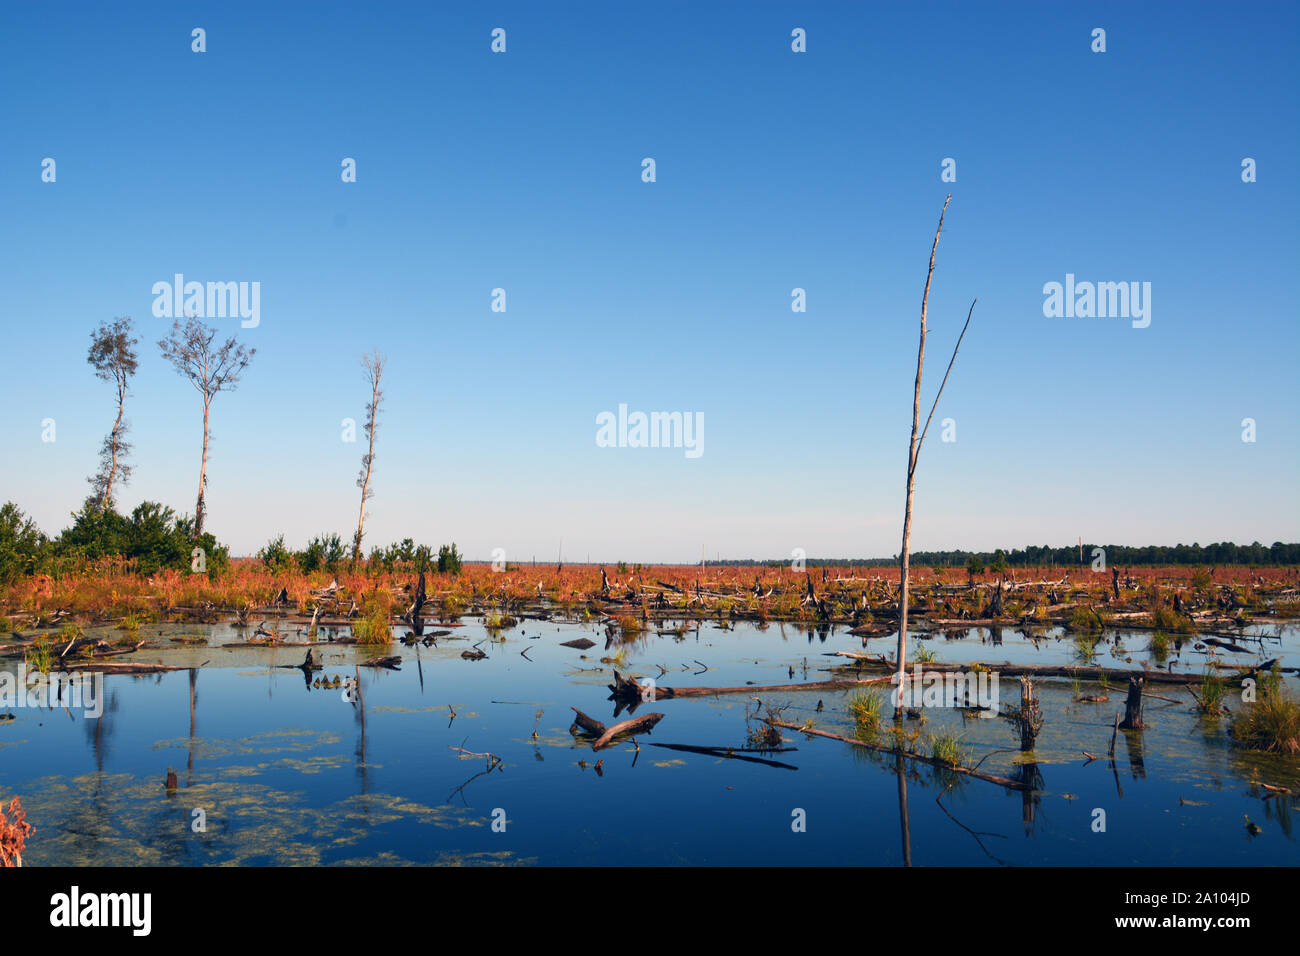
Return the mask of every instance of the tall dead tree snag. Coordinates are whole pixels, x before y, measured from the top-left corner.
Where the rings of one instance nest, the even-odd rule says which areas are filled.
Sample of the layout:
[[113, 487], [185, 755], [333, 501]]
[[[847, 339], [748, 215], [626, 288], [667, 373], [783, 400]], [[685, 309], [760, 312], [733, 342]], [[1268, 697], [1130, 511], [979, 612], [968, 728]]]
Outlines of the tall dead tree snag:
[[921, 387], [927, 332], [928, 296], [934, 269], [936, 251], [946, 211], [951, 200], [950, 194], [945, 200], [932, 248], [922, 302], [917, 367], [915, 381], [913, 413], [907, 471], [905, 509], [901, 553], [899, 628], [897, 652], [897, 689], [895, 693], [895, 708], [902, 708], [904, 683], [906, 676], [906, 644], [908, 629], [909, 578], [910, 564], [910, 538], [914, 498], [916, 468], [921, 447], [973, 313], [974, 299], [971, 307], [924, 427], [920, 428]]
[[206, 464], [210, 434], [210, 411], [212, 402], [218, 392], [234, 390], [257, 350], [238, 345], [233, 335], [218, 347], [213, 347], [217, 331], [190, 316], [183, 327], [175, 320], [170, 336], [157, 342], [163, 357], [201, 393], [203, 404], [203, 436], [201, 465], [195, 517], [194, 536], [202, 536], [205, 516]]
[[386, 358], [376, 350], [372, 355], [362, 355], [362, 363], [367, 381], [371, 388], [371, 399], [367, 406], [367, 419], [364, 430], [368, 438], [368, 450], [362, 461], [362, 468], [356, 484], [361, 490], [360, 510], [357, 530], [354, 539], [352, 558], [353, 566], [359, 561], [364, 530], [366, 500], [374, 495], [369, 487], [373, 464], [377, 417], [383, 396], [380, 386]]

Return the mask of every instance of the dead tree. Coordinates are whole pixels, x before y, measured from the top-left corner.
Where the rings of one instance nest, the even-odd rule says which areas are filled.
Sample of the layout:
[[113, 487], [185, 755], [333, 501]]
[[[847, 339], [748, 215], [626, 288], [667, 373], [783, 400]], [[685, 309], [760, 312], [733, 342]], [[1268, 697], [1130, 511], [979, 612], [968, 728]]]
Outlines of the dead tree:
[[213, 345], [217, 330], [189, 317], [184, 326], [176, 319], [169, 337], [158, 342], [161, 353], [201, 394], [203, 403], [203, 437], [201, 465], [194, 526], [194, 538], [202, 536], [205, 516], [206, 465], [210, 433], [210, 411], [212, 402], [218, 392], [234, 390], [256, 351], [237, 344], [233, 335], [217, 348]]
[[907, 471], [905, 510], [901, 554], [899, 625], [897, 660], [899, 678], [895, 701], [896, 708], [900, 707], [903, 694], [908, 617], [910, 554], [910, 538], [917, 462], [924, 439], [972, 315], [975, 301], [971, 305], [966, 322], [958, 339], [950, 362], [923, 429], [920, 426], [921, 387], [927, 329], [928, 295], [934, 268], [935, 256], [945, 214], [951, 199], [950, 194], [945, 200], [932, 248], [921, 308], [920, 333], [914, 395], [913, 414]]
[[356, 484], [361, 490], [361, 499], [358, 526], [353, 545], [352, 562], [354, 566], [359, 561], [364, 529], [366, 500], [374, 494], [369, 488], [374, 456], [376, 421], [383, 395], [380, 385], [386, 360], [377, 350], [371, 355], [362, 355], [362, 363], [367, 379], [372, 391], [371, 401], [367, 404], [367, 421], [364, 429], [368, 438], [368, 450], [362, 461], [362, 468]]
[[1042, 727], [1043, 718], [1034, 694], [1033, 684], [1028, 676], [1021, 677], [1022, 692], [1020, 709], [1015, 721], [1019, 730], [1021, 739], [1020, 749], [1024, 752], [1028, 752], [1034, 749], [1037, 737]]

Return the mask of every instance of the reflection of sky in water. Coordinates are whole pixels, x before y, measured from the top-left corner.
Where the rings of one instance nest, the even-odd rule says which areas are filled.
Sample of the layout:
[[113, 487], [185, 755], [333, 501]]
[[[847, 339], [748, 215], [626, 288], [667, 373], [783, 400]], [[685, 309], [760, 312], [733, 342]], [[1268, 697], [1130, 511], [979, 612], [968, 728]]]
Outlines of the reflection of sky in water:
[[[661, 701], [652, 708], [667, 715], [652, 736], [595, 754], [568, 736], [573, 706], [612, 724], [603, 630], [526, 621], [476, 662], [459, 656], [485, 633], [473, 622], [431, 649], [403, 648], [402, 672], [362, 670], [365, 716], [336, 689], [306, 689], [300, 671], [269, 666], [300, 662], [303, 649], [232, 650], [216, 646], [238, 638], [224, 628], [212, 629], [211, 647], [166, 647], [161, 658], [177, 663], [212, 662], [200, 671], [107, 678], [105, 716], [96, 722], [58, 710], [16, 709], [14, 721], [0, 722], [0, 797], [19, 793], [36, 829], [26, 854], [29, 863], [580, 863], [898, 864], [903, 857], [895, 759], [822, 739], [789, 739], [798, 751], [780, 756], [794, 771], [650, 747], [653, 742], [742, 746], [746, 735], [746, 695]], [[1121, 734], [1115, 772], [1105, 759], [1083, 766], [1080, 750], [1104, 755], [1124, 689], [1111, 685], [1107, 704], [1073, 704], [1069, 681], [1041, 684], [1046, 718], [1038, 758], [1045, 791], [1029, 801], [989, 783], [964, 778], [935, 802], [950, 781], [926, 765], [908, 765], [907, 796], [911, 859], [916, 864], [1126, 864], [1295, 863], [1300, 855], [1286, 807], [1298, 798], [1261, 800], [1252, 779], [1300, 790], [1300, 761], [1244, 755], [1228, 747], [1223, 726], [1200, 721], [1189, 707], [1150, 699], [1140, 761]], [[831, 650], [861, 650], [861, 641], [840, 631], [824, 637], [790, 625], [726, 630], [707, 625], [682, 637], [649, 635], [629, 646], [619, 669], [656, 678], [661, 686], [772, 684], [827, 678]], [[942, 661], [1065, 663], [1078, 659], [1070, 638], [1030, 642], [1015, 631], [976, 630], [958, 639], [938, 635], [922, 642]], [[953, 729], [969, 756], [1016, 746], [1010, 723], [931, 711], [924, 730]], [[766, 704], [788, 704], [785, 718], [848, 734], [843, 693], [760, 694]], [[1128, 634], [1097, 646], [1096, 662], [1116, 666], [1148, 660], [1148, 635]], [[351, 675], [362, 656], [350, 647], [324, 646], [325, 675]], [[1297, 663], [1296, 630], [1264, 645], [1264, 656]], [[474, 777], [485, 765], [449, 747], [503, 756], [504, 770]], [[1188, 643], [1172, 658], [1179, 669], [1200, 672], [1205, 658]], [[998, 775], [1016, 774], [1015, 753], [998, 753], [981, 766]], [[598, 643], [584, 653], [557, 644], [584, 634]], [[192, 809], [206, 810], [207, 832], [191, 832]], [[793, 809], [806, 810], [807, 832], [791, 831]], [[1090, 829], [1096, 807], [1107, 811], [1107, 832]], [[492, 832], [493, 809], [506, 811], [506, 833]], [[1018, 681], [1002, 681], [1002, 700], [1018, 699]], [[181, 786], [169, 796], [162, 785], [171, 766]], [[1182, 689], [1153, 685], [1154, 693], [1186, 700]], [[1264, 828], [1254, 840], [1245, 831], [1243, 813]], [[887, 651], [893, 642], [876, 638], [867, 651]]]

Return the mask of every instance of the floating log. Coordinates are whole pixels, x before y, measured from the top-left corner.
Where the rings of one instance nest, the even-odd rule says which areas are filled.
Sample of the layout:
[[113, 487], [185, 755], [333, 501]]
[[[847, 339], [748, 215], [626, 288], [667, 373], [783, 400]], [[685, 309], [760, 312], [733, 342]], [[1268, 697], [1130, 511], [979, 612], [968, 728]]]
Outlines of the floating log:
[[374, 657], [364, 662], [358, 666], [363, 666], [388, 669], [393, 670], [399, 670], [403, 659], [399, 656], [389, 656], [385, 657]]
[[604, 734], [607, 728], [603, 723], [590, 717], [575, 707], [571, 707], [575, 713], [575, 717], [574, 724], [584, 731], [598, 737]]
[[653, 728], [665, 715], [661, 713], [650, 713], [629, 720], [618, 723], [607, 729], [593, 744], [593, 750], [599, 750], [609, 745], [618, 736], [641, 733], [649, 733]]
[[587, 638], [580, 638], [574, 640], [561, 642], [561, 646], [585, 650], [595, 646], [595, 642]]

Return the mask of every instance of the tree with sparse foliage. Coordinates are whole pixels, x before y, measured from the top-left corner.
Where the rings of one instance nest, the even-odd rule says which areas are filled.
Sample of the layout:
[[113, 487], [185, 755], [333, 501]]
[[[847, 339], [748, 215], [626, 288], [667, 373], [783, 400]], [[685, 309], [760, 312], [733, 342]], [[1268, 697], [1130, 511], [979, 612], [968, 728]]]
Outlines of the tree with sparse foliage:
[[195, 537], [202, 535], [205, 516], [206, 466], [210, 433], [210, 413], [212, 401], [219, 392], [235, 390], [242, 374], [256, 353], [256, 349], [247, 349], [232, 336], [219, 346], [213, 345], [218, 331], [190, 316], [183, 327], [179, 320], [175, 321], [169, 337], [158, 342], [161, 353], [200, 393], [203, 403], [203, 436], [201, 465], [194, 526]]
[[117, 412], [113, 428], [101, 445], [99, 470], [88, 480], [92, 487], [91, 503], [106, 511], [114, 506], [113, 492], [116, 483], [127, 484], [133, 468], [124, 462], [132, 447], [124, 438], [130, 426], [124, 417], [124, 402], [129, 389], [129, 381], [138, 368], [138, 355], [134, 348], [138, 341], [132, 334], [134, 330], [130, 317], [118, 317], [111, 323], [103, 322], [92, 334], [87, 360], [94, 370], [97, 378], [112, 383], [116, 392]]
[[377, 417], [383, 396], [380, 386], [386, 359], [376, 350], [370, 355], [362, 355], [362, 363], [367, 381], [371, 389], [371, 399], [367, 406], [367, 418], [364, 430], [368, 439], [368, 449], [362, 460], [362, 468], [356, 484], [361, 490], [360, 510], [357, 530], [354, 539], [352, 553], [352, 562], [354, 566], [360, 558], [364, 527], [366, 500], [374, 495], [369, 486], [373, 464]]

